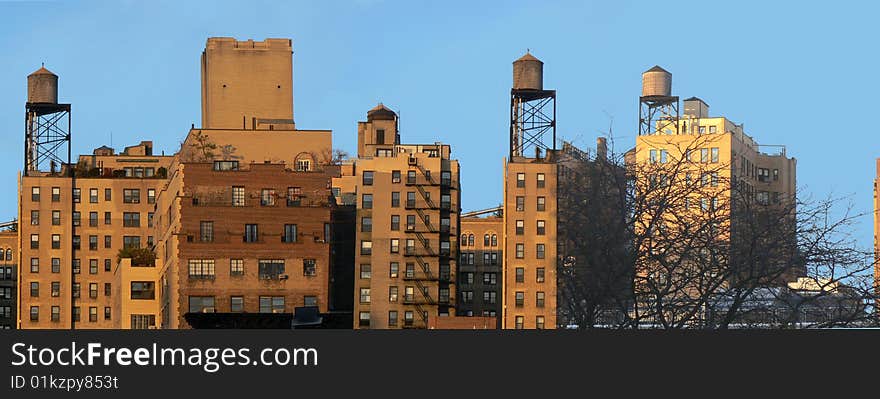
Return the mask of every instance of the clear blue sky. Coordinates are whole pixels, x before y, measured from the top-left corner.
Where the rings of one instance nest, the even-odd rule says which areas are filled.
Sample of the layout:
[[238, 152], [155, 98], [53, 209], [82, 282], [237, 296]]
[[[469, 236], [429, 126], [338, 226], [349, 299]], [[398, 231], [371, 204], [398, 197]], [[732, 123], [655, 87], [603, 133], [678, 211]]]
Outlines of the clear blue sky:
[[[199, 2], [192, 1], [44, 2], [0, 1], [0, 125], [5, 142], [0, 148], [0, 184], [8, 188], [0, 199], [0, 220], [11, 220], [16, 214], [16, 177], [23, 164], [23, 108], [26, 96], [26, 76], [43, 63], [60, 77], [60, 101], [73, 103], [74, 153], [87, 153], [111, 140], [116, 148], [152, 139], [157, 151], [175, 152], [191, 123], [200, 124], [199, 58], [207, 37], [220, 36], [260, 39], [285, 36], [294, 39], [295, 118], [302, 129], [333, 129], [335, 146], [355, 153], [357, 123], [379, 100], [399, 111], [404, 142], [449, 142], [462, 165], [463, 205], [465, 211], [493, 206], [501, 202], [502, 157], [507, 153], [508, 109], [511, 63], [528, 49], [545, 62], [545, 87], [558, 89], [558, 127], [560, 136], [590, 148], [613, 120], [618, 152], [634, 146], [641, 72], [657, 63], [673, 73], [673, 91], [682, 98], [697, 95], [709, 103], [711, 112], [744, 124], [748, 133], [764, 144], [787, 144], [788, 154], [798, 159], [798, 185], [819, 197], [832, 193], [853, 196], [857, 210], [870, 211], [875, 158], [879, 156], [877, 125], [870, 123], [878, 114], [873, 97], [880, 92], [877, 80], [880, 6], [873, 2], [680, 2], [431, 1]], [[859, 241], [870, 246], [872, 230], [869, 215], [858, 228]]]

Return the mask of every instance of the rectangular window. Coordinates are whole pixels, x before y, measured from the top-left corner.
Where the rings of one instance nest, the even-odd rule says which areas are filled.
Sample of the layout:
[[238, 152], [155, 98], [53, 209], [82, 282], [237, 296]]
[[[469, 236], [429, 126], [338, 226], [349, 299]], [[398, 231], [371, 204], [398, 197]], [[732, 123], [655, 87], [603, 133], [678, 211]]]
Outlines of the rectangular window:
[[150, 204], [154, 204], [156, 199], [156, 193], [155, 189], [148, 189], [147, 192], [147, 202]]
[[33, 249], [39, 249], [39, 235], [37, 234], [31, 234], [30, 244], [30, 248]]
[[315, 259], [303, 259], [303, 275], [309, 277], [313, 277], [317, 275], [317, 268]]
[[394, 238], [390, 240], [390, 253], [399, 253], [399, 239]]
[[406, 218], [406, 230], [409, 231], [414, 231], [416, 227], [416, 220], [415, 215], [407, 215]]
[[239, 313], [239, 312], [243, 312], [244, 308], [243, 296], [231, 296], [230, 299], [230, 312]]
[[372, 218], [370, 217], [362, 217], [361, 220], [361, 232], [372, 232]]
[[54, 273], [60, 273], [60, 258], [52, 258], [51, 261], [51, 272]]
[[213, 221], [200, 221], [200, 242], [213, 242], [214, 236]]
[[389, 277], [392, 278], [398, 278], [399, 268], [399, 263], [397, 262], [391, 262], [389, 268]]
[[60, 202], [61, 192], [61, 191], [60, 187], [52, 187], [51, 192], [51, 198], [52, 202]]
[[522, 291], [519, 291], [515, 292], [515, 306], [518, 307], [523, 307], [524, 305], [524, 292]]
[[258, 265], [259, 278], [262, 279], [276, 280], [281, 278], [285, 271], [285, 261], [282, 259], [260, 259]]
[[497, 273], [493, 272], [486, 272], [488, 273], [483, 273], [483, 284], [486, 285], [496, 285], [497, 283]]
[[524, 268], [522, 267], [517, 267], [515, 270], [515, 281], [518, 283], [523, 283], [524, 281]]
[[73, 225], [76, 226], [80, 226], [81, 224], [81, 214], [79, 211], [75, 211], [72, 213]]
[[283, 313], [285, 310], [285, 297], [281, 296], [259, 296], [259, 302], [260, 306], [259, 311], [261, 313]]
[[232, 186], [232, 206], [241, 207], [245, 206], [245, 188], [242, 186]]
[[56, 281], [51, 283], [51, 296], [54, 297], [59, 297], [60, 295], [61, 283]]
[[276, 190], [272, 189], [265, 188], [261, 190], [261, 206], [275, 206], [276, 202], [275, 201], [276, 196], [275, 195], [275, 191]]
[[391, 195], [391, 207], [392, 207], [396, 208], [400, 206], [400, 192], [392, 192]]
[[392, 184], [396, 184], [401, 182], [401, 171], [397, 170], [393, 170], [392, 173], [392, 178], [391, 180]]
[[371, 277], [371, 265], [369, 264], [361, 264], [360, 267], [360, 278], [363, 279], [370, 279]]
[[416, 201], [415, 196], [415, 192], [407, 192], [406, 204], [406, 208], [415, 208], [415, 203]]
[[31, 258], [30, 267], [31, 274], [32, 273], [39, 273], [39, 258]]
[[39, 211], [37, 210], [32, 210], [31, 213], [31, 225], [39, 225]]
[[32, 192], [31, 197], [32, 201], [37, 202], [41, 201], [40, 200], [40, 187], [32, 187]]
[[140, 248], [140, 236], [123, 236], [123, 247], [126, 248]]
[[363, 240], [361, 241], [360, 250], [360, 254], [363, 255], [371, 255], [372, 249], [372, 242]]
[[92, 211], [93, 212], [89, 212], [89, 226], [92, 227], [97, 227], [98, 225], [98, 212]]
[[257, 224], [245, 224], [245, 234], [243, 237], [243, 242], [254, 243], [259, 241], [259, 233]]
[[112, 199], [112, 189], [110, 188], [105, 188], [104, 191], [104, 195], [105, 201], [111, 201]]
[[451, 186], [451, 172], [449, 171], [441, 171], [441, 186], [442, 186], [446, 187]]
[[112, 312], [111, 307], [104, 307], [104, 319], [107, 320], [111, 320], [111, 318]]
[[89, 262], [89, 274], [90, 274], [94, 275], [98, 273], [98, 260], [96, 259], [90, 259]]
[[215, 301], [213, 296], [188, 296], [189, 306], [189, 313], [213, 313], [215, 310]]
[[545, 320], [544, 316], [536, 316], [536, 329], [544, 329], [545, 327]]
[[545, 282], [545, 268], [541, 267], [540, 267], [536, 269], [536, 282], [541, 283]]
[[234, 171], [239, 170], [239, 161], [223, 160], [213, 161], [213, 171]]
[[140, 189], [123, 189], [123, 202], [126, 203], [135, 204], [140, 203]]
[[362, 177], [362, 181], [364, 186], [372, 186], [373, 184], [374, 176], [374, 172], [372, 171], [364, 171]]
[[362, 209], [372, 209], [373, 207], [373, 195], [371, 194], [363, 194], [362, 197]]
[[660, 150], [660, 163], [667, 163], [668, 159], [668, 151], [664, 149], [662, 150]]
[[546, 231], [545, 225], [545, 221], [543, 220], [538, 220], [537, 223], [537, 235], [545, 235]]
[[517, 259], [523, 259], [524, 257], [524, 244], [520, 243], [517, 243], [516, 246], [516, 251], [515, 255]]
[[543, 308], [545, 304], [545, 293], [540, 291], [536, 293], [536, 307], [541, 308]]
[[409, 170], [407, 173], [407, 180], [406, 184], [407, 184], [411, 185], [416, 183], [416, 172], [413, 170]]
[[714, 163], [718, 163], [719, 161], [719, 148], [715, 147], [711, 148], [711, 162]]
[[39, 297], [39, 282], [31, 282], [30, 285], [30, 296], [33, 297]]
[[61, 245], [61, 236], [58, 234], [52, 234], [51, 239], [51, 248], [54, 249], [60, 249]]
[[104, 215], [104, 224], [107, 225], [111, 225], [112, 216], [111, 212], [105, 212]]
[[371, 302], [370, 288], [360, 288], [360, 290], [359, 299], [360, 303], [367, 304]]
[[123, 212], [123, 227], [140, 227], [140, 212]]
[[72, 297], [75, 298], [80, 298], [80, 294], [81, 292], [80, 287], [80, 283], [73, 283], [72, 286]]
[[151, 281], [131, 281], [131, 299], [136, 299], [151, 300], [155, 299], [155, 283]]
[[398, 215], [391, 215], [391, 230], [394, 231], [399, 231], [400, 229], [400, 216]]
[[716, 133], [717, 131], [717, 126], [712, 125], [710, 126], [709, 127], [709, 133], [712, 134]]
[[110, 272], [111, 270], [111, 260], [109, 259], [104, 259], [104, 269], [106, 272]]
[[230, 276], [240, 276], [244, 275], [243, 259], [230, 259]]
[[316, 296], [304, 296], [303, 298], [303, 302], [305, 307], [317, 307], [318, 305], [318, 301]]
[[90, 283], [89, 286], [89, 297], [93, 299], [98, 297], [98, 284], [96, 283]]
[[104, 286], [104, 294], [106, 297], [110, 297], [112, 294], [112, 288], [111, 283], [105, 283]]
[[708, 163], [710, 158], [709, 157], [709, 149], [707, 148], [702, 148], [700, 149], [701, 155], [701, 162], [704, 163]]
[[545, 244], [540, 243], [542, 244], [536, 244], [536, 258], [539, 259], [544, 259], [545, 257]]
[[285, 224], [282, 238], [282, 242], [289, 243], [293, 243], [297, 242], [297, 224]]
[[358, 326], [361, 327], [366, 327], [366, 328], [370, 327], [370, 314], [371, 313], [362, 311], [363, 312], [359, 312], [359, 321]]
[[92, 203], [98, 203], [98, 189], [96, 188], [90, 188], [89, 191], [89, 202]]
[[540, 197], [537, 197], [537, 211], [545, 211], [546, 198], [542, 196], [538, 196]]
[[544, 188], [546, 183], [545, 178], [545, 174], [543, 173], [538, 173], [537, 176], [537, 188]]
[[524, 211], [525, 203], [525, 197], [523, 196], [516, 196], [516, 211]]
[[524, 233], [524, 220], [516, 220], [515, 234], [518, 235], [523, 235]]
[[516, 178], [516, 187], [519, 188], [524, 188], [525, 186], [525, 173], [517, 173]]
[[658, 151], [655, 149], [650, 149], [649, 152], [649, 162], [652, 163], [657, 163], [658, 161]]
[[298, 159], [300, 160], [296, 160], [296, 171], [310, 171], [311, 169], [311, 160], [307, 159]]
[[214, 259], [190, 259], [188, 262], [188, 274], [190, 279], [215, 279], [215, 263]]
[[[130, 320], [131, 329], [148, 329], [155, 328], [156, 324], [155, 319], [155, 315], [132, 314]], [[213, 303], [209, 309], [213, 310]]]
[[[30, 321], [34, 322], [39, 321], [39, 306], [31, 306], [30, 309]], [[38, 198], [37, 201], [39, 200]]]
[[61, 225], [61, 214], [60, 210], [53, 210], [52, 213], [52, 225]]
[[398, 312], [396, 311], [389, 311], [388, 316], [388, 326], [391, 327], [396, 327], [398, 323]]
[[297, 207], [301, 206], [302, 202], [302, 191], [301, 187], [288, 187], [287, 204], [288, 207]]

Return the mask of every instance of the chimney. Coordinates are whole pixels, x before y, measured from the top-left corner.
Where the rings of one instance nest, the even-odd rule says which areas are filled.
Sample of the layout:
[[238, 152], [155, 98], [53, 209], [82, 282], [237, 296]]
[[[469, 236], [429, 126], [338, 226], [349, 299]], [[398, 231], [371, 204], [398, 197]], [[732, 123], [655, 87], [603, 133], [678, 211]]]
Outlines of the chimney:
[[606, 138], [602, 137], [598, 137], [597, 140], [597, 159], [601, 159], [603, 160], [607, 159], [607, 145]]

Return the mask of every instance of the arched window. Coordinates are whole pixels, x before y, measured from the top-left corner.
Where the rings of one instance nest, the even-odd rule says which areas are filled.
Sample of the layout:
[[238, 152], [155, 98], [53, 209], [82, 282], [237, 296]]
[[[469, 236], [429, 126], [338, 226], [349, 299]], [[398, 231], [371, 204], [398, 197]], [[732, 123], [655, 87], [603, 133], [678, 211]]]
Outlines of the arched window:
[[468, 246], [474, 246], [474, 235], [472, 234], [471, 233], [468, 237]]
[[495, 247], [496, 246], [498, 245], [497, 236], [496, 234], [492, 234], [491, 239], [491, 246]]
[[11, 249], [6, 249], [5, 255], [5, 259], [8, 261], [12, 261], [12, 253]]
[[462, 234], [461, 237], [461, 246], [467, 246], [467, 234]]
[[490, 244], [490, 236], [489, 234], [485, 234], [484, 237], [484, 246], [489, 246]]

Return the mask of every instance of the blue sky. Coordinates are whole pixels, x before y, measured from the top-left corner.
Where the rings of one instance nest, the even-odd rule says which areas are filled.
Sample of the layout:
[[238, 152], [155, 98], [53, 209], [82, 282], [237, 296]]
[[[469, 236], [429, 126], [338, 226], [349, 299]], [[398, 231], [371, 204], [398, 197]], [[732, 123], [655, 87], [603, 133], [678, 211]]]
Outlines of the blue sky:
[[[511, 63], [528, 49], [545, 62], [545, 88], [558, 89], [558, 135], [583, 147], [594, 147], [596, 137], [606, 133], [612, 120], [617, 151], [634, 146], [641, 72], [657, 63], [673, 73], [673, 92], [683, 98], [698, 95], [710, 104], [710, 112], [745, 124], [746, 131], [763, 144], [785, 144], [798, 162], [798, 185], [815, 196], [852, 195], [856, 211], [871, 211], [874, 159], [879, 156], [873, 97], [880, 89], [874, 78], [879, 64], [877, 3], [860, 1], [814, 2], [605, 1], [569, 2], [543, 1], [361, 1], [269, 2], [123, 1], [117, 2], [33, 1], [0, 1], [0, 127], [5, 145], [0, 146], [0, 184], [9, 188], [0, 200], [0, 220], [11, 220], [16, 214], [15, 178], [23, 163], [23, 108], [26, 96], [26, 76], [43, 63], [60, 77], [60, 101], [73, 103], [74, 153], [86, 153], [111, 141], [117, 149], [144, 139], [153, 139], [156, 151], [175, 152], [191, 123], [200, 124], [199, 58], [207, 37], [222, 36], [261, 40], [267, 37], [288, 37], [294, 40], [294, 97], [297, 126], [306, 129], [333, 129], [335, 146], [354, 153], [356, 149], [356, 124], [379, 100], [401, 113], [401, 134], [404, 142], [449, 142], [462, 165], [463, 205], [465, 211], [494, 206], [501, 201], [502, 158], [507, 152], [508, 95], [511, 82]], [[871, 215], [858, 226], [859, 242], [871, 245]]]

